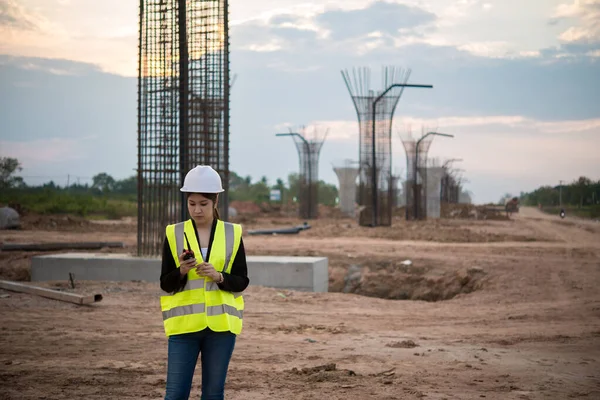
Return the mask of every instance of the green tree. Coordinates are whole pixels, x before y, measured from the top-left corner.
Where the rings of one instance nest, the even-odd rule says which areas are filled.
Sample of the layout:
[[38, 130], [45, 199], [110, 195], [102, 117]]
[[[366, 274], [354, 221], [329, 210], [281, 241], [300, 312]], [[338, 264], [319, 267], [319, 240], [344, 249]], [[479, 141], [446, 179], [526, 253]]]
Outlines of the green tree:
[[536, 206], [540, 204], [544, 207], [558, 206], [561, 202], [561, 192], [562, 194], [562, 202], [563, 206], [568, 206], [581, 208], [597, 204], [600, 196], [600, 181], [596, 182], [586, 177], [581, 177], [569, 184], [565, 184], [554, 186], [542, 186], [529, 193], [521, 193], [523, 204]]
[[280, 178], [277, 178], [276, 183], [273, 187], [275, 189], [283, 190], [285, 189], [285, 185], [284, 181]]
[[262, 180], [250, 186], [250, 196], [253, 201], [258, 202], [268, 201], [270, 196], [270, 189], [266, 182]]
[[296, 201], [298, 201], [300, 193], [299, 194], [300, 188], [300, 178], [299, 174], [295, 173], [293, 173], [288, 175], [288, 184], [289, 196], [296, 199]]
[[117, 193], [129, 195], [137, 194], [137, 176], [134, 175], [128, 178], [121, 180], [116, 181], [114, 184], [114, 192]]
[[92, 184], [92, 188], [100, 191], [106, 193], [113, 191], [115, 187], [116, 182], [113, 177], [104, 172], [96, 175], [92, 178], [93, 183]]
[[321, 180], [318, 184], [318, 202], [325, 205], [330, 206], [336, 206], [336, 201], [338, 197], [338, 190], [336, 186], [332, 184], [328, 184]]
[[240, 176], [234, 172], [230, 170], [229, 179], [229, 189], [230, 191], [234, 191], [241, 188], [245, 186], [247, 186], [245, 179]]
[[0, 189], [16, 188], [25, 186], [22, 177], [15, 176], [15, 173], [21, 172], [22, 168], [17, 158], [4, 157], [0, 159]]
[[[576, 196], [575, 201], [581, 208], [586, 204], [591, 203], [591, 190], [590, 190], [592, 183], [591, 179], [582, 176], [577, 179], [572, 185]], [[590, 197], [588, 200], [588, 196]]]
[[281, 203], [285, 203], [287, 198], [288, 198], [288, 191], [283, 180], [281, 178], [277, 178], [276, 183], [275, 185], [271, 186], [271, 189], [280, 191], [281, 199]]

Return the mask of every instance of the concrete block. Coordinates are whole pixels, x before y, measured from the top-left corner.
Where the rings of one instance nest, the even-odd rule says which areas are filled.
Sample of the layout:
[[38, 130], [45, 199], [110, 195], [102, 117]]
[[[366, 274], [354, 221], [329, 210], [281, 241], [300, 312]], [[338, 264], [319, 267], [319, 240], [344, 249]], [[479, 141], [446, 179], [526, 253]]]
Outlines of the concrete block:
[[[31, 281], [69, 280], [69, 273], [73, 273], [76, 280], [130, 281], [135, 280], [154, 282], [159, 282], [161, 270], [161, 258], [145, 258], [124, 254], [73, 253], [33, 256], [31, 266]], [[248, 270], [250, 284], [278, 288], [305, 291], [328, 292], [328, 259], [324, 257], [291, 257], [269, 256], [247, 256]]]
[[157, 258], [148, 258], [136, 257], [125, 254], [74, 253], [66, 253], [31, 257], [31, 281], [69, 280], [69, 273], [73, 273], [77, 280], [131, 281], [136, 280], [154, 282], [159, 282], [161, 270], [161, 260]]
[[247, 256], [249, 282], [251, 284], [272, 287], [306, 291], [323, 292], [327, 292], [329, 279], [328, 272], [328, 258], [324, 257], [296, 257], [274, 256]]

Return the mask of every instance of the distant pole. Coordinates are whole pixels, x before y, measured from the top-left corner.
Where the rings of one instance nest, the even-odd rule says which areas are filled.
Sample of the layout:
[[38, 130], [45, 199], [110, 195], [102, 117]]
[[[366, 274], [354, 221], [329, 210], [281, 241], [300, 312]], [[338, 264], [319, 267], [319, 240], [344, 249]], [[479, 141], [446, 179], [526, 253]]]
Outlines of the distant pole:
[[377, 189], [376, 153], [376, 131], [375, 127], [376, 119], [376, 108], [377, 102], [383, 98], [390, 90], [396, 87], [428, 88], [433, 88], [433, 85], [407, 84], [401, 84], [397, 83], [391, 85], [386, 89], [373, 101], [372, 110], [372, 160], [372, 226], [375, 227], [378, 225], [377, 204]]
[[303, 140], [305, 148], [305, 156], [307, 157], [308, 171], [308, 186], [307, 195], [309, 198], [307, 202], [308, 204], [308, 214], [309, 218], [312, 217], [312, 189], [313, 189], [312, 182], [312, 168], [311, 161], [310, 146], [307, 140], [301, 136]]

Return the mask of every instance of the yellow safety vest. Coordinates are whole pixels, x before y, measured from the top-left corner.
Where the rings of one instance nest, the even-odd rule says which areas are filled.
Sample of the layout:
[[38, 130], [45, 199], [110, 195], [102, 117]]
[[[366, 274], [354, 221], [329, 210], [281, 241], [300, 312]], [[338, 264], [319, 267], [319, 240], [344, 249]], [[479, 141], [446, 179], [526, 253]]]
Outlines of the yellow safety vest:
[[[217, 332], [229, 331], [237, 335], [241, 334], [244, 305], [242, 294], [220, 290], [216, 282], [207, 277], [199, 276], [193, 268], [187, 275], [187, 282], [183, 290], [172, 295], [161, 296], [161, 307], [166, 336], [188, 333], [197, 332], [207, 328]], [[216, 225], [208, 262], [212, 264], [217, 271], [229, 273], [240, 244], [242, 233], [241, 225], [229, 223], [218, 220]], [[184, 248], [184, 231], [189, 241], [196, 258], [200, 262], [203, 258], [197, 240], [192, 219], [166, 227], [166, 234], [175, 263], [179, 267], [179, 260], [178, 255], [182, 253]]]

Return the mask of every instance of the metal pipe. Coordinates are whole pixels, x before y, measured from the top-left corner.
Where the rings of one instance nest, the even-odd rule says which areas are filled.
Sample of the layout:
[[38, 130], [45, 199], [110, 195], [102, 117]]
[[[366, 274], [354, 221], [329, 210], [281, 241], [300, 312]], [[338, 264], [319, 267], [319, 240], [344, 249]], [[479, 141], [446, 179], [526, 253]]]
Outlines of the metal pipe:
[[[187, 27], [186, 20], [187, 16], [186, 9], [186, 0], [178, 0], [178, 18], [180, 50], [179, 71], [180, 78], [179, 81], [180, 102], [179, 117], [179, 143], [180, 147], [179, 152], [180, 184], [182, 184], [186, 174], [188, 153], [187, 149], [188, 135], [188, 108], [189, 104], [188, 87], [188, 62], [189, 60], [187, 38]], [[187, 216], [186, 207], [187, 202], [185, 193], [181, 192], [180, 199], [181, 206], [180, 215], [180, 221], [185, 221]]]
[[232, 82], [229, 85], [230, 73], [230, 57], [229, 28], [228, 1], [225, 0], [223, 13], [224, 33], [224, 63], [223, 67], [224, 83], [223, 87], [224, 91], [223, 102], [223, 123], [224, 127], [223, 138], [223, 174], [225, 190], [221, 203], [223, 212], [222, 217], [226, 222], [229, 218], [229, 189], [230, 171], [229, 164], [230, 142], [230, 111], [229, 107], [230, 91], [235, 81], [237, 75], [234, 75]]
[[138, 52], [138, 105], [137, 109], [138, 115], [138, 120], [137, 163], [137, 218], [138, 222], [137, 227], [137, 255], [140, 256], [143, 254], [142, 247], [142, 229], [144, 225], [141, 221], [143, 216], [143, 184], [141, 167], [142, 169], [142, 139], [141, 141], [142, 121], [142, 66], [143, 36], [144, 10], [144, 0], [140, 0], [139, 3], [140, 12], [139, 17], [139, 29]]
[[307, 157], [308, 171], [308, 189], [307, 194], [309, 198], [307, 202], [308, 204], [308, 219], [313, 217], [312, 211], [313, 213], [312, 206], [312, 170], [311, 159], [310, 146], [308, 141], [304, 140], [304, 144], [306, 149], [305, 152], [305, 156]]

